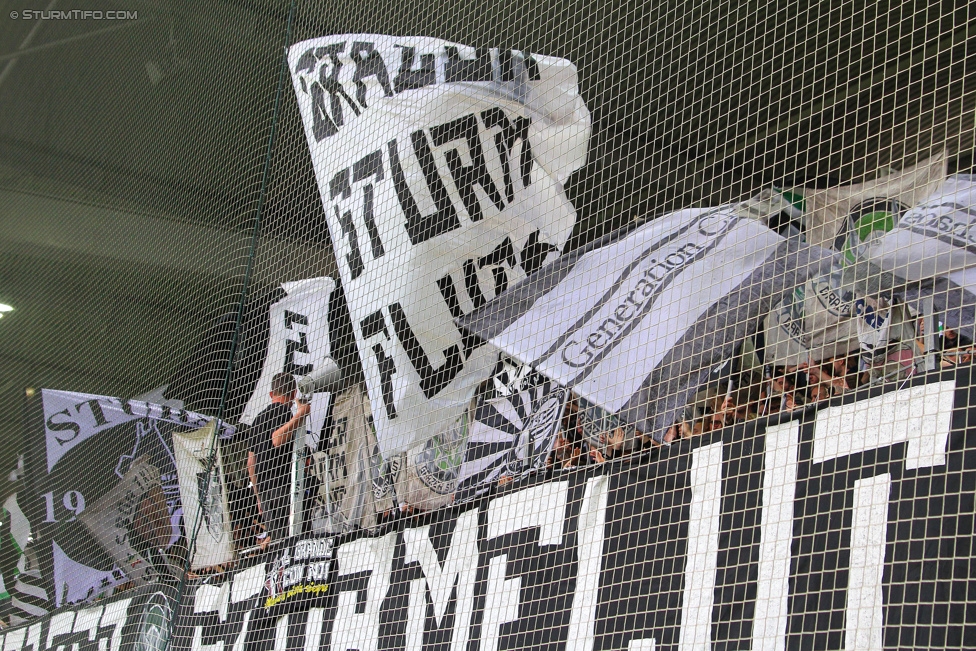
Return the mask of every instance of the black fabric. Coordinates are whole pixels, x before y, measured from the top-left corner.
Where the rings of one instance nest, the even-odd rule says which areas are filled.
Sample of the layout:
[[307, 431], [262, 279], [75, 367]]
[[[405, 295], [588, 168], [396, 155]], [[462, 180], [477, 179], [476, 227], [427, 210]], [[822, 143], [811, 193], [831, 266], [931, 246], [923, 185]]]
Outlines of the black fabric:
[[29, 625], [15, 620], [13, 627], [0, 632], [0, 638], [8, 649], [40, 650], [71, 649], [78, 651], [148, 651], [162, 647], [150, 645], [169, 633], [169, 626], [177, 609], [177, 590], [170, 582], [164, 581], [123, 591], [116, 595], [91, 604], [76, 607], [72, 612], [83, 612], [85, 616], [71, 617], [72, 610], [66, 609], [41, 617], [29, 618]]
[[272, 403], [256, 417], [250, 429], [251, 439], [249, 449], [255, 455], [257, 487], [264, 513], [264, 520], [270, 534], [275, 538], [283, 537], [287, 521], [289, 504], [290, 467], [292, 456], [292, 442], [290, 441], [278, 447], [273, 447], [272, 438], [273, 432], [286, 424], [292, 417], [291, 406], [287, 403]]

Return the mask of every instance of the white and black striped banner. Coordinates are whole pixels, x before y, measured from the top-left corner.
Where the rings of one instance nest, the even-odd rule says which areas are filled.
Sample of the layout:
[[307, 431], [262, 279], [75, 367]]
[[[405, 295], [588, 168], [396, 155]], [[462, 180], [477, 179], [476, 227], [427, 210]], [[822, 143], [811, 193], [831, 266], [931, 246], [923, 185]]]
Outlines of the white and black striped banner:
[[543, 384], [492, 399], [479, 398], [460, 471], [455, 502], [467, 499], [489, 491], [503, 475], [515, 480], [535, 470], [543, 468], [552, 449], [555, 436], [560, 427], [568, 392], [551, 381]]

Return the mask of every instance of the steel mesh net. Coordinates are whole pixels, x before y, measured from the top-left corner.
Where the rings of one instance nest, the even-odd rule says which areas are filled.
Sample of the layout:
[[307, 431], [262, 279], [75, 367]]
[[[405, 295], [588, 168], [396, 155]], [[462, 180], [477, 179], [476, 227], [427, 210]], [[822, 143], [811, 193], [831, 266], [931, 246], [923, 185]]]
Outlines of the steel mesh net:
[[0, 19], [0, 465], [8, 471], [0, 517], [0, 637], [4, 651], [296, 649], [602, 650], [971, 648], [976, 645], [971, 570], [976, 484], [971, 371], [976, 322], [973, 22], [968, 4], [451, 2], [387, 3], [100, 1], [79, 5], [4, 3]]

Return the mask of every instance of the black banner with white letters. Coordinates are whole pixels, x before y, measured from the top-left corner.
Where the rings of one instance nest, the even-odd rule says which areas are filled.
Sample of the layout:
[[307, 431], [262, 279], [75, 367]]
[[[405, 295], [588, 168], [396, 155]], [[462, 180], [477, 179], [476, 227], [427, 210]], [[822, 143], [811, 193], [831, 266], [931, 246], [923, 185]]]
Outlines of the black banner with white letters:
[[72, 651], [165, 651], [165, 642], [170, 634], [176, 602], [176, 589], [165, 582], [126, 591], [114, 597], [83, 607], [60, 610], [24, 626], [0, 631], [0, 643], [5, 651], [64, 651], [68, 648]]
[[707, 434], [656, 451], [644, 459], [567, 472], [419, 519], [404, 520], [372, 534], [304, 544], [330, 562], [328, 590], [312, 599], [294, 598], [284, 611], [266, 611], [266, 562], [217, 583], [187, 586], [173, 648], [201, 648], [224, 641], [224, 648], [367, 650], [382, 649], [494, 650], [523, 648], [582, 651], [613, 649], [790, 649], [971, 648], [976, 642], [976, 612], [968, 605], [974, 585], [971, 576], [976, 460], [976, 415], [969, 371], [920, 378], [895, 390], [865, 392], [824, 406]]

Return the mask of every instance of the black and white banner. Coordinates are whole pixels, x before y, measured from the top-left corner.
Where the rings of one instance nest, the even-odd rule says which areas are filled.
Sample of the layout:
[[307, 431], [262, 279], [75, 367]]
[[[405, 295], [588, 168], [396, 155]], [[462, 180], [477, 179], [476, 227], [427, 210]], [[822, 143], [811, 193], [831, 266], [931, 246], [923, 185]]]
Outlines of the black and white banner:
[[332, 412], [332, 426], [319, 451], [313, 454], [313, 472], [319, 484], [310, 507], [306, 504], [306, 515], [311, 521], [312, 531], [337, 534], [376, 526], [378, 519], [395, 508], [393, 481], [390, 477], [399, 465], [385, 463], [379, 452], [370, 414], [370, 405], [363, 386], [357, 383], [336, 396]]
[[263, 566], [266, 574], [264, 579], [261, 606], [267, 612], [288, 612], [296, 602], [301, 602], [305, 607], [314, 606], [316, 602], [329, 597], [330, 582], [333, 576], [334, 562], [334, 538], [300, 538], [289, 539], [282, 548], [277, 549], [266, 558]]
[[379, 444], [385, 459], [423, 443], [430, 432], [447, 432], [466, 409], [478, 383], [488, 378], [495, 361], [495, 350], [461, 334], [453, 320], [475, 309], [557, 256], [570, 235], [577, 215], [562, 189], [570, 174], [584, 164], [590, 130], [590, 116], [579, 95], [576, 67], [566, 60], [508, 50], [473, 48], [430, 38], [369, 35], [339, 35], [306, 41], [290, 47], [288, 60], [370, 395]]
[[214, 439], [217, 422], [215, 418], [202, 428], [186, 432], [173, 432], [172, 437], [182, 505], [189, 536], [193, 545], [190, 569], [206, 568], [235, 560], [222, 451]]
[[[211, 419], [192, 412], [135, 400], [124, 401], [112, 397], [42, 389], [39, 413], [34, 413], [28, 435], [27, 490], [20, 494], [21, 505], [31, 524], [42, 575], [50, 581], [47, 594], [53, 594], [56, 607], [111, 594], [118, 584], [154, 582], [159, 574], [179, 572], [185, 559], [187, 535], [172, 433], [198, 430]], [[223, 423], [216, 432], [220, 438], [231, 438], [235, 429]]]
[[[315, 373], [330, 354], [329, 322], [330, 297], [336, 283], [329, 277], [319, 277], [281, 284], [288, 296], [270, 306], [269, 317], [270, 326], [268, 345], [262, 372], [239, 421], [249, 426], [258, 414], [271, 403], [270, 392], [273, 376], [282, 372], [290, 374], [298, 381]], [[314, 393], [311, 397], [311, 409], [307, 424], [309, 438], [305, 441], [313, 450], [317, 446], [328, 415], [330, 393]]]
[[688, 209], [652, 220], [633, 231], [612, 235], [580, 252], [569, 253], [476, 312], [458, 321], [464, 330], [491, 343], [550, 378], [660, 440], [711, 368], [729, 359], [737, 342], [754, 332], [759, 318], [769, 310], [771, 300], [814, 276], [830, 271], [828, 251], [786, 240], [756, 220], [738, 217], [731, 206], [709, 209]]
[[976, 398], [968, 371], [920, 378], [898, 390], [854, 395], [826, 406], [714, 432], [657, 450], [640, 463], [604, 465], [555, 474], [551, 481], [518, 486], [485, 499], [356, 538], [306, 540], [302, 553], [290, 542], [287, 578], [276, 591], [312, 584], [314, 594], [303, 600], [294, 589], [290, 609], [268, 610], [266, 585], [273, 558], [221, 581], [188, 586], [172, 648], [259, 648], [352, 651], [443, 649], [489, 651], [534, 647], [573, 651], [659, 649], [794, 649], [971, 648], [976, 640], [976, 614], [971, 606], [976, 458], [973, 427]]
[[22, 626], [0, 631], [0, 644], [5, 651], [118, 651], [166, 651], [165, 642], [172, 632], [173, 620], [176, 609], [176, 590], [164, 583], [129, 590], [120, 595], [83, 608], [66, 608]]
[[466, 499], [488, 492], [503, 477], [515, 480], [530, 472], [544, 468], [560, 426], [569, 391], [551, 382], [545, 382], [540, 385], [489, 399], [479, 398], [458, 479], [457, 499]]

